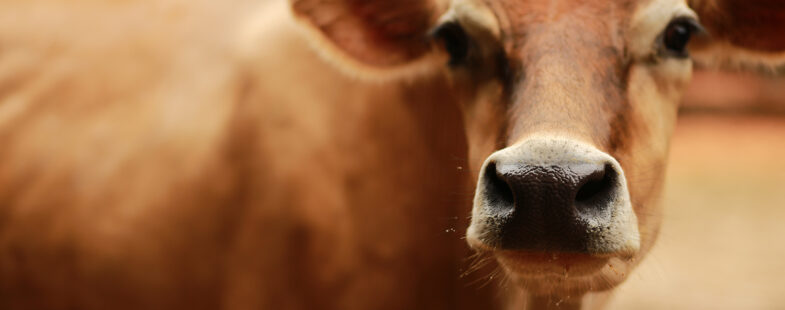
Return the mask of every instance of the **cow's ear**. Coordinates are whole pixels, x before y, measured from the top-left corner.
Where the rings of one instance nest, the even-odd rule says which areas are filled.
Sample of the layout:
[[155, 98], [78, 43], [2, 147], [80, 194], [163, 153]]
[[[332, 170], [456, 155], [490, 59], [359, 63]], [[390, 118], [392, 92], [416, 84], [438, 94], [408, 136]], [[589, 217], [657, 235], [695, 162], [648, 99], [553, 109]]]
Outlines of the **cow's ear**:
[[720, 67], [735, 67], [764, 66], [773, 67], [785, 65], [785, 1], [779, 0], [688, 0], [690, 7], [698, 14], [701, 23], [708, 32], [708, 36], [699, 40], [691, 46], [690, 52], [697, 63], [707, 66]]
[[425, 0], [289, 0], [294, 16], [312, 29], [332, 47], [318, 47], [331, 49], [335, 47], [335, 52], [342, 53], [339, 57], [359, 65], [379, 69], [395, 68], [410, 64], [421, 58], [430, 51], [427, 32], [436, 19], [439, 9], [436, 2]]

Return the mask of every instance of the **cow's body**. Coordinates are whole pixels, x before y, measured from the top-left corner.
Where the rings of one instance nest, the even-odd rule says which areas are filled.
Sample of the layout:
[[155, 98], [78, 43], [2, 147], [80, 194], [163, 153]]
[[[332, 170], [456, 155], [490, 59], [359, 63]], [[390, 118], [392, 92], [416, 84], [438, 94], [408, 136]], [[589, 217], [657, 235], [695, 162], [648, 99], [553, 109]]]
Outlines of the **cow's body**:
[[[459, 300], [485, 292], [461, 283], [459, 267], [469, 264], [462, 235], [471, 196], [467, 175], [460, 117], [442, 81], [424, 79], [414, 83], [369, 83], [347, 77], [319, 58], [294, 26], [284, 4], [260, 5], [241, 0], [231, 4], [179, 2], [157, 8], [131, 3], [124, 9], [82, 1], [85, 5], [107, 13], [85, 12], [80, 26], [76, 3], [39, 7], [22, 1], [15, 10], [4, 9], [0, 37], [0, 90], [0, 309], [216, 309], [226, 305], [227, 309], [372, 309], [455, 308]], [[113, 18], [99, 21], [89, 20], [101, 15]]]

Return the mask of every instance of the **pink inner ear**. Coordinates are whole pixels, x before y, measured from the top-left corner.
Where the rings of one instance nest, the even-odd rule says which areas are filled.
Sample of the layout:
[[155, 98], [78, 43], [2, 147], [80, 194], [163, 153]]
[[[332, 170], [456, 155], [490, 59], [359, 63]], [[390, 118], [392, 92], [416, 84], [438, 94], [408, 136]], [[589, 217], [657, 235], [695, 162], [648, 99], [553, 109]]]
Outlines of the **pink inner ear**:
[[700, 16], [702, 24], [708, 29], [713, 38], [728, 40], [731, 44], [748, 49], [766, 52], [785, 52], [785, 1], [777, 0], [705, 0], [703, 1], [690, 1], [693, 8]]
[[431, 3], [427, 1], [397, 0], [377, 0], [373, 1], [351, 0], [336, 1], [324, 0], [292, 0], [292, 6], [295, 14], [304, 19], [314, 26], [339, 48], [357, 60], [372, 66], [389, 67], [405, 64], [423, 55], [428, 49], [426, 34], [435, 12]]

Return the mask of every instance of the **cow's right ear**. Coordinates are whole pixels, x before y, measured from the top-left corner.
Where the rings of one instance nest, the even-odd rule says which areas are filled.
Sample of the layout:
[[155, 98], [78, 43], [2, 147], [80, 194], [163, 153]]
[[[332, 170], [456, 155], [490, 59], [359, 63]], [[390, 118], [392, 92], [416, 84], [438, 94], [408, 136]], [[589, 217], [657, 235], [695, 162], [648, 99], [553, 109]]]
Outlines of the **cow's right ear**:
[[773, 68], [778, 66], [785, 65], [785, 1], [779, 0], [689, 0], [689, 6], [698, 14], [701, 23], [708, 31], [709, 36], [698, 41], [690, 47], [690, 52], [697, 63], [705, 66], [725, 68], [734, 67], [764, 66]]
[[330, 46], [318, 46], [319, 49], [327, 49], [330, 58], [337, 58], [341, 62], [347, 62], [362, 69], [377, 71], [405, 67], [414, 63], [429, 53], [430, 47], [427, 33], [438, 17], [440, 9], [437, 2], [424, 0], [289, 0], [294, 16], [317, 34], [319, 44]]

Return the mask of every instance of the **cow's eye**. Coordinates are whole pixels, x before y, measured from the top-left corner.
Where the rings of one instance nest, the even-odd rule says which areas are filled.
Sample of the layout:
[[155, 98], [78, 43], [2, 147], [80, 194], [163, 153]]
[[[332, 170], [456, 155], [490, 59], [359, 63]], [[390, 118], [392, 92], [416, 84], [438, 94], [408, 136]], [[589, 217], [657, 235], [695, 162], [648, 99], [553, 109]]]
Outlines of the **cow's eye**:
[[449, 55], [449, 66], [456, 66], [464, 63], [469, 54], [470, 40], [463, 28], [458, 22], [448, 22], [439, 26], [432, 31], [432, 36], [446, 51]]
[[686, 48], [692, 36], [697, 32], [702, 31], [702, 27], [693, 18], [679, 18], [670, 22], [662, 35], [662, 43], [667, 53], [674, 56], [682, 58], [689, 57]]

